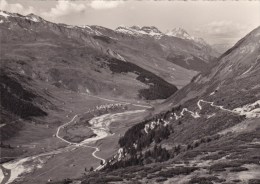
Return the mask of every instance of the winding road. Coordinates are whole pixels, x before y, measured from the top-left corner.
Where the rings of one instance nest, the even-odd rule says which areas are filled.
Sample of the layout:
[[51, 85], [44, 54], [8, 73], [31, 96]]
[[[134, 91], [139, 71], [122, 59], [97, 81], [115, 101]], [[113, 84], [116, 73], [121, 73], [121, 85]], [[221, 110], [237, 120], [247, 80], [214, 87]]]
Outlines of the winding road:
[[[103, 164], [105, 164], [106, 160], [102, 158], [97, 156], [96, 153], [97, 152], [101, 150], [97, 147], [89, 146], [90, 145], [86, 145], [83, 143], [87, 141], [85, 140], [80, 143], [76, 143], [68, 141], [63, 138], [59, 136], [60, 129], [63, 128], [73, 122], [79, 115], [78, 114], [76, 115], [68, 122], [58, 127], [56, 134], [56, 137], [62, 141], [69, 144], [70, 145], [74, 145], [78, 147], [82, 146], [83, 147], [95, 149], [95, 150], [96, 151], [92, 152], [92, 156], [97, 159], [102, 161]], [[101, 139], [105, 138], [108, 134], [107, 133], [105, 137], [100, 136], [94, 137], [95, 141]], [[95, 170], [95, 171], [100, 169], [103, 167], [99, 167], [102, 165], [98, 166]]]
[[[200, 114], [199, 113], [195, 111], [196, 112], [191, 111], [186, 108], [183, 108], [180, 114], [180, 116], [178, 116], [175, 112], [174, 115], [176, 120], [177, 120], [183, 117], [184, 115], [184, 113], [185, 111], [190, 113], [193, 118], [199, 118], [200, 116]], [[213, 107], [219, 108], [219, 109], [230, 112], [234, 113], [234, 112], [228, 109], [226, 109], [222, 106], [220, 106], [214, 105], [214, 102], [210, 102], [200, 99], [199, 101], [198, 99], [197, 105], [200, 111], [201, 110], [202, 110], [201, 102], [210, 104]]]
[[[197, 105], [200, 111], [201, 109], [202, 111], [202, 107], [201, 103], [206, 103], [211, 105], [209, 106], [215, 107], [224, 111], [225, 111], [238, 115], [244, 115], [248, 118], [251, 118], [260, 117], [260, 108], [255, 110], [250, 111], [244, 110], [242, 109], [246, 107], [242, 107], [238, 108], [232, 110], [224, 108], [223, 106], [215, 105], [214, 106], [214, 102], [204, 101], [206, 100], [201, 99], [199, 101], [198, 99]], [[179, 117], [175, 112], [174, 115], [176, 120], [177, 120], [183, 117], [185, 111], [190, 113], [193, 118], [199, 118], [200, 116], [200, 114], [199, 113], [195, 111], [196, 112], [191, 111], [186, 108], [183, 108]], [[255, 102], [256, 103], [245, 105], [246, 106], [254, 105], [260, 104], [260, 100], [259, 100]], [[237, 109], [241, 109], [240, 111]]]
[[[23, 173], [21, 170], [25, 170], [22, 164], [28, 161], [34, 160], [40, 157], [45, 156], [54, 155], [66, 152], [71, 151], [71, 148], [76, 147], [84, 147], [94, 149], [93, 153], [92, 151], [92, 156], [97, 159], [102, 161], [103, 165], [99, 165], [95, 170], [95, 171], [101, 169], [104, 165], [106, 160], [96, 155], [96, 151], [97, 152], [101, 150], [97, 147], [89, 146], [88, 145], [84, 145], [84, 141], [83, 143], [74, 143], [66, 140], [59, 135], [61, 129], [73, 122], [75, 121], [75, 120], [79, 115], [77, 114], [68, 122], [58, 127], [55, 136], [63, 142], [64, 142], [70, 145], [65, 147], [66, 148], [62, 148], [46, 153], [44, 153], [28, 157], [23, 158], [19, 160], [14, 161], [10, 161], [11, 163], [10, 165], [9, 162], [8, 162], [2, 165], [1, 166], [0, 178], [1, 184], [5, 184], [13, 182], [19, 175]], [[38, 177], [49, 172], [59, 166], [57, 166], [52, 169], [44, 173], [42, 173], [32, 179], [34, 180]], [[104, 135], [103, 137], [95, 138], [95, 140], [98, 140], [104, 138]]]
[[197, 106], [198, 106], [200, 110], [202, 110], [202, 106], [199, 104], [202, 102], [210, 104], [212, 107], [215, 107], [220, 109], [224, 111], [228, 111], [229, 112], [234, 113], [234, 111], [227, 109], [222, 106], [214, 105], [214, 102], [209, 102], [201, 99], [197, 102]]
[[58, 127], [57, 131], [55, 135], [56, 137], [62, 141], [67, 143], [70, 144], [76, 144], [71, 142], [70, 142], [66, 140], [59, 136], [60, 129], [63, 128], [74, 121], [77, 116], [78, 118], [78, 114], [76, 115], [68, 122]]
[[96, 155], [96, 152], [100, 151], [100, 149], [96, 147], [89, 146], [85, 145], [81, 145], [84, 147], [96, 149], [95, 150], [92, 154], [92, 156], [96, 158], [97, 159], [101, 160], [103, 164], [104, 165], [100, 165], [95, 169], [93, 170], [96, 171], [101, 169], [105, 166], [106, 160]]
[[[93, 170], [96, 171], [102, 169], [106, 163], [105, 159], [100, 157], [95, 154], [101, 150], [98, 147], [87, 145], [95, 141], [106, 138], [107, 136], [112, 135], [108, 131], [108, 127], [112, 121], [118, 118], [118, 117], [122, 117], [128, 114], [136, 113], [141, 112], [146, 110], [136, 110], [134, 111], [127, 111], [122, 113], [108, 114], [103, 115], [94, 118], [90, 120], [92, 126], [91, 128], [97, 136], [83, 140], [82, 142], [78, 143], [71, 142], [67, 140], [60, 136], [61, 129], [74, 122], [79, 115], [79, 114], [74, 115], [72, 119], [64, 124], [58, 127], [55, 136], [63, 142], [69, 144], [66, 147], [32, 156], [18, 159], [2, 164], [0, 168], [1, 168], [0, 177], [1, 184], [5, 184], [13, 182], [20, 175], [26, 171], [26, 169], [23, 164], [28, 161], [32, 161], [40, 157], [54, 155], [66, 152], [69, 152], [73, 150], [77, 147], [82, 147], [94, 149], [92, 156], [97, 159], [102, 161], [103, 164]], [[242, 109], [246, 108], [255, 104], [260, 104], [260, 101], [256, 101], [255, 103], [244, 106], [240, 108], [237, 108], [233, 110], [227, 109], [222, 106], [215, 105], [214, 102], [211, 102], [200, 99], [197, 103], [198, 109], [201, 110], [203, 109], [201, 103], [206, 103], [221, 110], [240, 115], [243, 115], [247, 113], [252, 113], [256, 114], [253, 117], [259, 117], [260, 115], [259, 110], [252, 110], [248, 111]], [[193, 112], [187, 109], [188, 108], [183, 108], [179, 116], [175, 112], [174, 115], [176, 119], [178, 119], [184, 116], [184, 112], [188, 112], [195, 118], [201, 117], [200, 116], [199, 112]], [[133, 104], [124, 102], [119, 103], [124, 103], [132, 105], [141, 107], [150, 108], [150, 106], [146, 106], [137, 104]], [[119, 101], [107, 99], [99, 97], [92, 96], [103, 100], [115, 102], [119, 102]], [[53, 168], [54, 169], [49, 170], [44, 173], [39, 174], [39, 176], [45, 174], [60, 166], [58, 165]], [[34, 179], [38, 177], [37, 175]]]
[[[113, 120], [119, 116], [121, 117], [128, 114], [137, 113], [145, 111], [145, 110], [134, 110], [132, 111], [128, 111], [121, 113], [107, 114], [107, 119], [103, 119], [104, 115], [101, 115], [99, 120], [96, 119], [99, 117], [95, 117], [95, 121], [93, 121], [91, 129], [97, 136], [86, 139], [79, 143], [71, 142], [67, 140], [60, 136], [60, 131], [68, 125], [74, 122], [79, 115], [79, 114], [74, 115], [72, 119], [64, 124], [58, 127], [56, 132], [55, 137], [69, 145], [65, 147], [55, 150], [49, 152], [18, 159], [5, 163], [1, 165], [0, 180], [0, 184], [7, 184], [12, 182], [22, 174], [28, 170], [23, 164], [29, 161], [33, 161], [40, 157], [54, 155], [66, 152], [69, 152], [73, 150], [77, 147], [82, 147], [94, 149], [92, 156], [100, 161], [104, 164], [101, 164], [93, 170], [96, 171], [101, 169], [106, 165], [106, 160], [96, 155], [96, 153], [100, 151], [98, 147], [87, 145], [93, 142], [104, 138], [110, 135], [114, 135], [108, 132], [108, 127]], [[34, 177], [32, 180], [36, 180], [40, 176], [58, 167], [63, 164], [60, 164], [49, 170]], [[136, 104], [134, 106], [141, 106], [146, 108], [150, 108], [150, 106], [144, 106]], [[118, 101], [110, 100], [116, 102]]]

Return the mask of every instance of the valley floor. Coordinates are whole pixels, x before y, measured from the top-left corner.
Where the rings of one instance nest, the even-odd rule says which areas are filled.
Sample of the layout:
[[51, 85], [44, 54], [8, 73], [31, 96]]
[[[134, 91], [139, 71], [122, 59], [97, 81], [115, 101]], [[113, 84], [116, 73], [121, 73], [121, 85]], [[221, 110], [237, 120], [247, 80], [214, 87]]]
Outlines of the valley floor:
[[[68, 178], [77, 178], [82, 176], [92, 168], [95, 170], [101, 169], [106, 159], [117, 152], [118, 148], [117, 142], [121, 135], [134, 123], [138, 122], [147, 115], [146, 109], [151, 106], [139, 104], [133, 104], [129, 102], [122, 102], [117, 100], [100, 97], [85, 95], [80, 95], [80, 97], [87, 98], [86, 102], [93, 102], [92, 109], [90, 104], [87, 111], [76, 112], [79, 108], [68, 108], [68, 114], [66, 119], [71, 118], [70, 120], [55, 128], [55, 125], [39, 125], [35, 124], [34, 126], [28, 125], [20, 133], [21, 135], [11, 140], [11, 145], [19, 145], [17, 149], [23, 149], [27, 151], [21, 156], [14, 156], [15, 160], [10, 161], [2, 164], [0, 174], [1, 184], [12, 183], [11, 182], [32, 184], [36, 182], [40, 184], [50, 181], [59, 181]], [[67, 134], [66, 127], [77, 127], [79, 124], [89, 128], [94, 134], [94, 136], [86, 137], [81, 142], [74, 142], [67, 139]], [[105, 114], [103, 107], [114, 107], [116, 102], [122, 104], [128, 108], [119, 111], [113, 109]], [[78, 98], [70, 100], [78, 105], [83, 103], [78, 103]], [[33, 132], [37, 134], [32, 133], [29, 142], [26, 134]], [[41, 136], [41, 140], [37, 139], [33, 140], [34, 136], [37, 137]], [[42, 135], [41, 131], [50, 133]], [[90, 125], [85, 124], [84, 121], [88, 121]], [[5, 155], [1, 155], [1, 159], [4, 159]], [[78, 113], [75, 115], [71, 114]], [[73, 107], [73, 102], [71, 107]]]

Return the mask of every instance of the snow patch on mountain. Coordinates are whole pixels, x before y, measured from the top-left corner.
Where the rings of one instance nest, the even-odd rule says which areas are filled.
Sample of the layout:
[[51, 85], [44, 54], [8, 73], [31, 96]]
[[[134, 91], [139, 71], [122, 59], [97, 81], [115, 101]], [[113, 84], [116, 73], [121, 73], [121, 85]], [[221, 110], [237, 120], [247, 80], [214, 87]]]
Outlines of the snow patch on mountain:
[[142, 27], [138, 26], [133, 26], [129, 27], [125, 26], [120, 26], [114, 30], [117, 32], [118, 32], [130, 35], [139, 36], [144, 36], [144, 35], [155, 38], [155, 39], [159, 39], [163, 36], [177, 37], [182, 39], [194, 41], [194, 42], [204, 46], [205, 46], [209, 45], [201, 38], [196, 37], [192, 36], [185, 31], [184, 29], [180, 28], [175, 28], [172, 30], [165, 33], [162, 32], [157, 28], [153, 26], [146, 26]]
[[25, 18], [34, 22], [40, 22], [37, 18], [33, 17], [27, 17]]
[[91, 26], [85, 25], [75, 25], [77, 26], [71, 25], [65, 25], [65, 27], [73, 29], [76, 28], [81, 29], [91, 34], [93, 34], [99, 36], [103, 35], [102, 33], [95, 29], [95, 27], [96, 27], [98, 26], [93, 26], [93, 29]]
[[78, 26], [69, 25], [65, 25], [66, 28], [76, 28]]
[[79, 25], [78, 27], [85, 29], [93, 30], [92, 29], [90, 26], [86, 25]]
[[114, 30], [117, 32], [120, 32], [126, 34], [137, 36], [142, 36], [144, 35], [152, 37], [159, 39], [160, 37], [164, 35], [159, 29], [153, 26], [143, 26], [145, 27], [134, 26], [128, 27], [124, 26], [120, 26]]
[[167, 30], [166, 35], [171, 36], [172, 36], [184, 39], [192, 39], [194, 38], [190, 36], [184, 29], [180, 28], [175, 28], [170, 31], [168, 31]]
[[125, 58], [116, 52], [110, 49], [107, 49], [107, 54], [108, 54], [122, 61], [125, 61], [126, 62]]
[[168, 31], [167, 30], [166, 35], [169, 36], [175, 37], [187, 40], [191, 40], [202, 45], [209, 45], [201, 38], [195, 37], [190, 35], [187, 31], [182, 28], [175, 28], [170, 31]]
[[10, 15], [2, 11], [0, 11], [0, 15], [6, 18], [10, 16]]
[[43, 19], [40, 17], [36, 15], [32, 14], [28, 14], [25, 18], [34, 22], [41, 22]]

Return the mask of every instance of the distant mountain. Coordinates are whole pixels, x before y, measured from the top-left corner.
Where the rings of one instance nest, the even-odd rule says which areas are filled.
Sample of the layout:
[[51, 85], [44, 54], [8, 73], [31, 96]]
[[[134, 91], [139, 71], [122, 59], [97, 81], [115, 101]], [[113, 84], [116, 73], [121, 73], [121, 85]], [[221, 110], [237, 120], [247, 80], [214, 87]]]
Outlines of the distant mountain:
[[[217, 53], [211, 52], [211, 48], [207, 46], [187, 40], [167, 36], [155, 27], [143, 27], [133, 26], [129, 28], [124, 27], [120, 27], [115, 30], [113, 30], [98, 26], [73, 26], [62, 24], [55, 24], [47, 21], [36, 15], [31, 14], [26, 16], [1, 11], [1, 26], [6, 28], [7, 34], [3, 41], [15, 40], [21, 42], [26, 41], [48, 40], [48, 42], [53, 42], [49, 39], [57, 40], [55, 39], [67, 40], [80, 43], [106, 55], [120, 60], [124, 60], [132, 63], [155, 74], [159, 77], [180, 88], [189, 82], [194, 75], [198, 72], [205, 70], [216, 57]], [[18, 37], [23, 39], [19, 41]], [[61, 43], [59, 42], [52, 41], [55, 43]]]
[[202, 45], [209, 46], [205, 41], [201, 38], [194, 37], [188, 34], [187, 31], [181, 28], [175, 28], [172, 30], [165, 33], [162, 32], [157, 28], [153, 26], [143, 26], [145, 27], [135, 26], [128, 27], [124, 26], [121, 26], [115, 29], [118, 32], [125, 33], [130, 35], [141, 36], [146, 36], [153, 37], [157, 39], [159, 39], [164, 36], [175, 37], [186, 40], [190, 40]]
[[149, 36], [157, 38], [159, 38], [164, 35], [159, 29], [153, 26], [147, 26], [141, 27], [137, 26], [127, 27], [121, 26], [117, 28], [116, 27], [115, 31], [128, 34], [136, 36]]
[[166, 59], [172, 63], [186, 69], [194, 71], [203, 71], [207, 69], [212, 62], [208, 62], [214, 60], [219, 54], [213, 49], [212, 49], [210, 45], [206, 43], [203, 39], [191, 36], [183, 29], [178, 28], [166, 33], [161, 32], [159, 29], [153, 26], [148, 27], [148, 26], [143, 27], [135, 26], [129, 27], [121, 26], [116, 29], [116, 31], [127, 36], [140, 38], [148, 40], [152, 40], [159, 44], [163, 51], [163, 54]]
[[[121, 26], [115, 29], [118, 32], [136, 36], [146, 36], [153, 37], [157, 39], [160, 39], [165, 36], [174, 37], [186, 40], [188, 40], [207, 47], [210, 47], [210, 45], [205, 42], [206, 41], [201, 38], [195, 37], [187, 33], [187, 31], [181, 28], [175, 28], [170, 31], [168, 31], [165, 33], [162, 32], [157, 28], [153, 26], [146, 26], [142, 27], [138, 26], [133, 26], [129, 27], [123, 26]], [[212, 56], [216, 56], [219, 54], [216, 52], [213, 54], [212, 52]]]
[[[244, 95], [248, 94], [252, 95], [259, 86], [257, 82], [260, 76], [259, 73], [260, 67], [259, 63], [260, 59], [259, 55], [260, 55], [259, 51], [260, 45], [259, 41], [260, 31], [260, 27], [258, 27], [236, 43], [234, 46], [221, 55], [215, 63], [215, 66], [208, 71], [200, 74], [193, 78], [192, 82], [184, 88], [177, 94], [171, 97], [169, 101], [178, 99], [182, 101], [195, 97], [195, 96], [185, 97], [186, 93], [183, 93], [184, 91], [188, 92], [196, 90], [196, 96], [201, 95], [206, 96], [214, 98], [221, 98], [225, 96], [230, 96], [239, 98]], [[244, 98], [238, 101], [244, 101], [240, 106], [251, 101], [251, 100], [248, 101]], [[178, 94], [182, 94], [182, 97], [178, 96]], [[229, 101], [224, 103], [230, 103], [231, 97]], [[218, 91], [215, 94], [214, 91]]]
[[143, 27], [135, 26], [129, 27], [121, 26], [116, 29], [116, 31], [125, 35], [135, 37], [146, 39], [152, 39], [159, 43], [163, 50], [163, 54], [166, 59], [172, 63], [186, 69], [194, 71], [198, 71], [198, 72], [207, 70], [211, 62], [208, 62], [214, 60], [219, 54], [208, 44], [201, 38], [194, 37], [188, 34], [184, 29], [180, 28], [176, 28], [172, 30], [165, 33], [162, 32], [157, 28], [153, 26], [148, 27], [148, 26]]
[[199, 43], [205, 45], [207, 45], [207, 43], [201, 38], [194, 37], [187, 33], [187, 31], [181, 28], [174, 28], [173, 30], [169, 31], [166, 32], [166, 35], [171, 36], [177, 37], [182, 39], [191, 40]]

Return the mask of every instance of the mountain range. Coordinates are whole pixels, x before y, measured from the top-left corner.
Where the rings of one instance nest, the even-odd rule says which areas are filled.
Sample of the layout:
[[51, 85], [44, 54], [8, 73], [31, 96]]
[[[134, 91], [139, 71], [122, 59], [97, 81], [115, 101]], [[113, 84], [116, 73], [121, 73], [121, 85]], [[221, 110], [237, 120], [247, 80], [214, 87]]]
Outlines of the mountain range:
[[201, 38], [192, 37], [181, 27], [164, 33], [154, 26], [134, 26], [130, 27], [120, 26], [114, 30], [99, 26], [76, 26], [52, 23], [34, 14], [24, 15], [0, 11], [1, 49], [0, 87], [1, 93], [1, 169], [3, 173], [3, 183], [16, 181], [22, 183], [107, 183], [227, 183], [256, 183], [260, 181], [259, 150], [260, 133], [259, 129], [260, 107], [260, 27], [256, 28], [221, 55]]
[[[98, 26], [73, 26], [62, 24], [56, 24], [45, 20], [37, 15], [31, 14], [24, 16], [19, 14], [0, 11], [1, 23], [1, 71], [1, 75], [9, 79], [12, 83], [3, 84], [1, 90], [5, 91], [13, 99], [6, 102], [1, 101], [4, 108], [7, 108], [14, 113], [23, 112], [24, 104], [18, 109], [12, 109], [13, 105], [8, 103], [14, 101], [19, 104], [24, 102], [23, 96], [18, 98], [9, 93], [7, 89], [10, 88], [15, 92], [16, 86], [9, 86], [14, 83], [28, 89], [23, 89], [29, 93], [33, 93], [37, 100], [41, 99], [39, 103], [47, 102], [52, 94], [42, 94], [42, 90], [52, 88], [56, 90], [68, 90], [74, 92], [113, 98], [134, 101], [141, 101], [144, 103], [151, 103], [148, 101], [161, 100], [167, 98], [189, 82], [194, 75], [210, 66], [218, 54], [205, 42], [198, 41], [192, 37], [181, 37], [181, 33], [186, 31], [178, 29], [174, 32], [180, 32], [179, 37], [163, 33], [154, 27], [144, 27], [140, 28], [136, 26], [130, 28], [120, 27], [114, 30]], [[48, 111], [46, 108], [41, 111]], [[35, 91], [30, 92], [31, 88]]]

